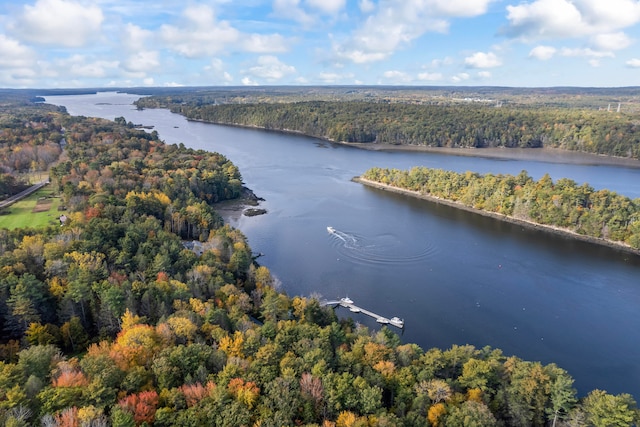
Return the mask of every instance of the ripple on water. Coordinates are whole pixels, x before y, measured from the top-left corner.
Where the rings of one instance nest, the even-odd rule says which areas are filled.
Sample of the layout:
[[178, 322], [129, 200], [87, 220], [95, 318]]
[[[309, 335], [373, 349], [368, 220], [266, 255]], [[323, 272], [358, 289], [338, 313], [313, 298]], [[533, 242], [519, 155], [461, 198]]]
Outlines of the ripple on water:
[[365, 236], [355, 233], [332, 228], [328, 231], [330, 244], [336, 251], [341, 259], [347, 259], [359, 264], [374, 265], [408, 265], [420, 263], [435, 257], [438, 251], [437, 247], [427, 241], [416, 250], [416, 246], [406, 244], [396, 236], [391, 234], [384, 234], [373, 236]]

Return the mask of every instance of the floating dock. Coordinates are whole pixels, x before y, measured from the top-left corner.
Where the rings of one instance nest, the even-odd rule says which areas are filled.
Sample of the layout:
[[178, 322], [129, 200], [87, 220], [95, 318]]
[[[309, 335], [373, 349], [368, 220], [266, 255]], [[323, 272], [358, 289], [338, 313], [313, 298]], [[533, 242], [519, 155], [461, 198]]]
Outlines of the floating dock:
[[320, 304], [324, 306], [330, 305], [333, 306], [341, 306], [347, 308], [354, 313], [361, 313], [376, 319], [376, 322], [383, 324], [389, 324], [398, 328], [403, 329], [404, 327], [404, 320], [397, 317], [387, 318], [367, 310], [355, 305], [353, 301], [350, 298], [346, 297], [339, 300], [325, 301]]

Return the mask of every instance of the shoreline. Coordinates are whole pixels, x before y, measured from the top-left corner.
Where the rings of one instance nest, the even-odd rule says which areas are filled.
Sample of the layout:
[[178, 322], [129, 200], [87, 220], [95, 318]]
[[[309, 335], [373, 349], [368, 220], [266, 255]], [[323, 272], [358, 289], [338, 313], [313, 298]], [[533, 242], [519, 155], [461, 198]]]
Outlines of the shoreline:
[[[243, 185], [242, 189], [242, 193], [238, 198], [221, 201], [214, 204], [212, 206], [217, 213], [221, 216], [225, 224], [237, 224], [240, 219], [244, 216], [253, 216], [265, 214], [268, 212], [264, 209], [258, 208], [260, 202], [266, 200], [257, 196], [252, 190]], [[254, 210], [247, 214], [247, 211], [252, 209]]]
[[512, 148], [502, 147], [468, 148], [434, 147], [430, 146], [370, 143], [362, 143], [339, 141], [328, 138], [310, 135], [304, 133], [300, 131], [285, 129], [272, 129], [264, 127], [231, 123], [225, 123], [189, 118], [183, 115], [188, 121], [192, 121], [217, 125], [260, 130], [293, 135], [299, 135], [335, 144], [371, 151], [387, 151], [432, 153], [436, 154], [498, 159], [535, 161], [551, 163], [575, 164], [635, 168], [640, 168], [640, 160], [631, 158], [619, 157], [553, 148]]
[[400, 188], [359, 177], [352, 178], [352, 181], [374, 188], [405, 195], [423, 200], [448, 206], [495, 219], [501, 221], [522, 226], [527, 228], [557, 235], [582, 241], [588, 243], [595, 244], [638, 256], [640, 256], [640, 250], [635, 249], [625, 243], [588, 236], [577, 233], [571, 230], [521, 219], [497, 213], [474, 208], [458, 202], [410, 190]]

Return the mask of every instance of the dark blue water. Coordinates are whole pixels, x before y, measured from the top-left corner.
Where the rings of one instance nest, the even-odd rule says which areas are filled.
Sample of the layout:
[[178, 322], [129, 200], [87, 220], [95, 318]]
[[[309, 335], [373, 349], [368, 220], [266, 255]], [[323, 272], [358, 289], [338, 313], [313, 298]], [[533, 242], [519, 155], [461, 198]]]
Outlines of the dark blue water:
[[[231, 220], [247, 236], [254, 252], [265, 254], [258, 261], [269, 268], [288, 295], [319, 295], [332, 299], [349, 295], [358, 305], [388, 317], [398, 316], [406, 320], [402, 340], [429, 347], [449, 348], [453, 344], [500, 347], [505, 354], [559, 365], [572, 375], [581, 395], [596, 388], [616, 393], [628, 392], [640, 397], [640, 279], [640, 258], [624, 253], [526, 229], [446, 207], [365, 187], [350, 181], [372, 166], [406, 168], [418, 165], [461, 171], [519, 174], [523, 169], [536, 179], [548, 172], [554, 180], [565, 177], [600, 188], [607, 188], [633, 198], [640, 197], [640, 169], [466, 157], [424, 153], [374, 152], [331, 144], [306, 137], [190, 122], [165, 110], [136, 111], [130, 104], [137, 96], [106, 94], [91, 96], [47, 97], [49, 103], [65, 105], [71, 114], [110, 118], [123, 116], [129, 121], [154, 126], [164, 141], [223, 153], [241, 169], [245, 184], [265, 200], [266, 215]], [[349, 316], [374, 330], [380, 327], [374, 320], [338, 308], [338, 315]], [[327, 225], [335, 228], [337, 233], [327, 233]]]

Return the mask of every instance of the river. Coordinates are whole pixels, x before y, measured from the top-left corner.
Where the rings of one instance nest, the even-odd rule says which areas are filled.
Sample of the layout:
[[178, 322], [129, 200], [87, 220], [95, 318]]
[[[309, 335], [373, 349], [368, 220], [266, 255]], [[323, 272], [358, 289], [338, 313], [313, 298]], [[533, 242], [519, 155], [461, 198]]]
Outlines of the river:
[[[640, 169], [632, 168], [457, 156], [429, 153], [367, 151], [296, 135], [191, 122], [166, 110], [137, 110], [131, 104], [138, 95], [100, 93], [93, 95], [44, 97], [49, 104], [64, 105], [71, 114], [109, 118], [123, 116], [129, 121], [153, 126], [164, 141], [222, 153], [239, 167], [246, 185], [265, 200], [260, 206], [268, 211], [267, 215], [233, 218], [230, 223], [243, 231], [262, 265], [267, 266], [288, 295], [318, 295], [331, 299], [348, 296], [359, 306], [388, 317], [397, 316], [406, 320], [401, 340], [418, 344], [425, 349], [467, 344], [500, 348], [507, 355], [559, 365], [571, 374], [581, 396], [596, 388], [615, 394], [626, 392], [640, 398], [640, 257], [601, 247], [527, 229], [466, 212], [375, 189], [352, 182], [351, 178], [374, 166], [404, 169], [419, 165], [453, 170], [517, 174], [524, 169], [536, 180], [547, 172], [554, 180], [565, 177], [600, 188], [607, 188], [633, 198], [640, 197]], [[380, 327], [373, 319], [337, 308], [339, 316], [350, 317], [374, 330]], [[335, 227], [336, 233], [328, 233], [327, 226]]]

